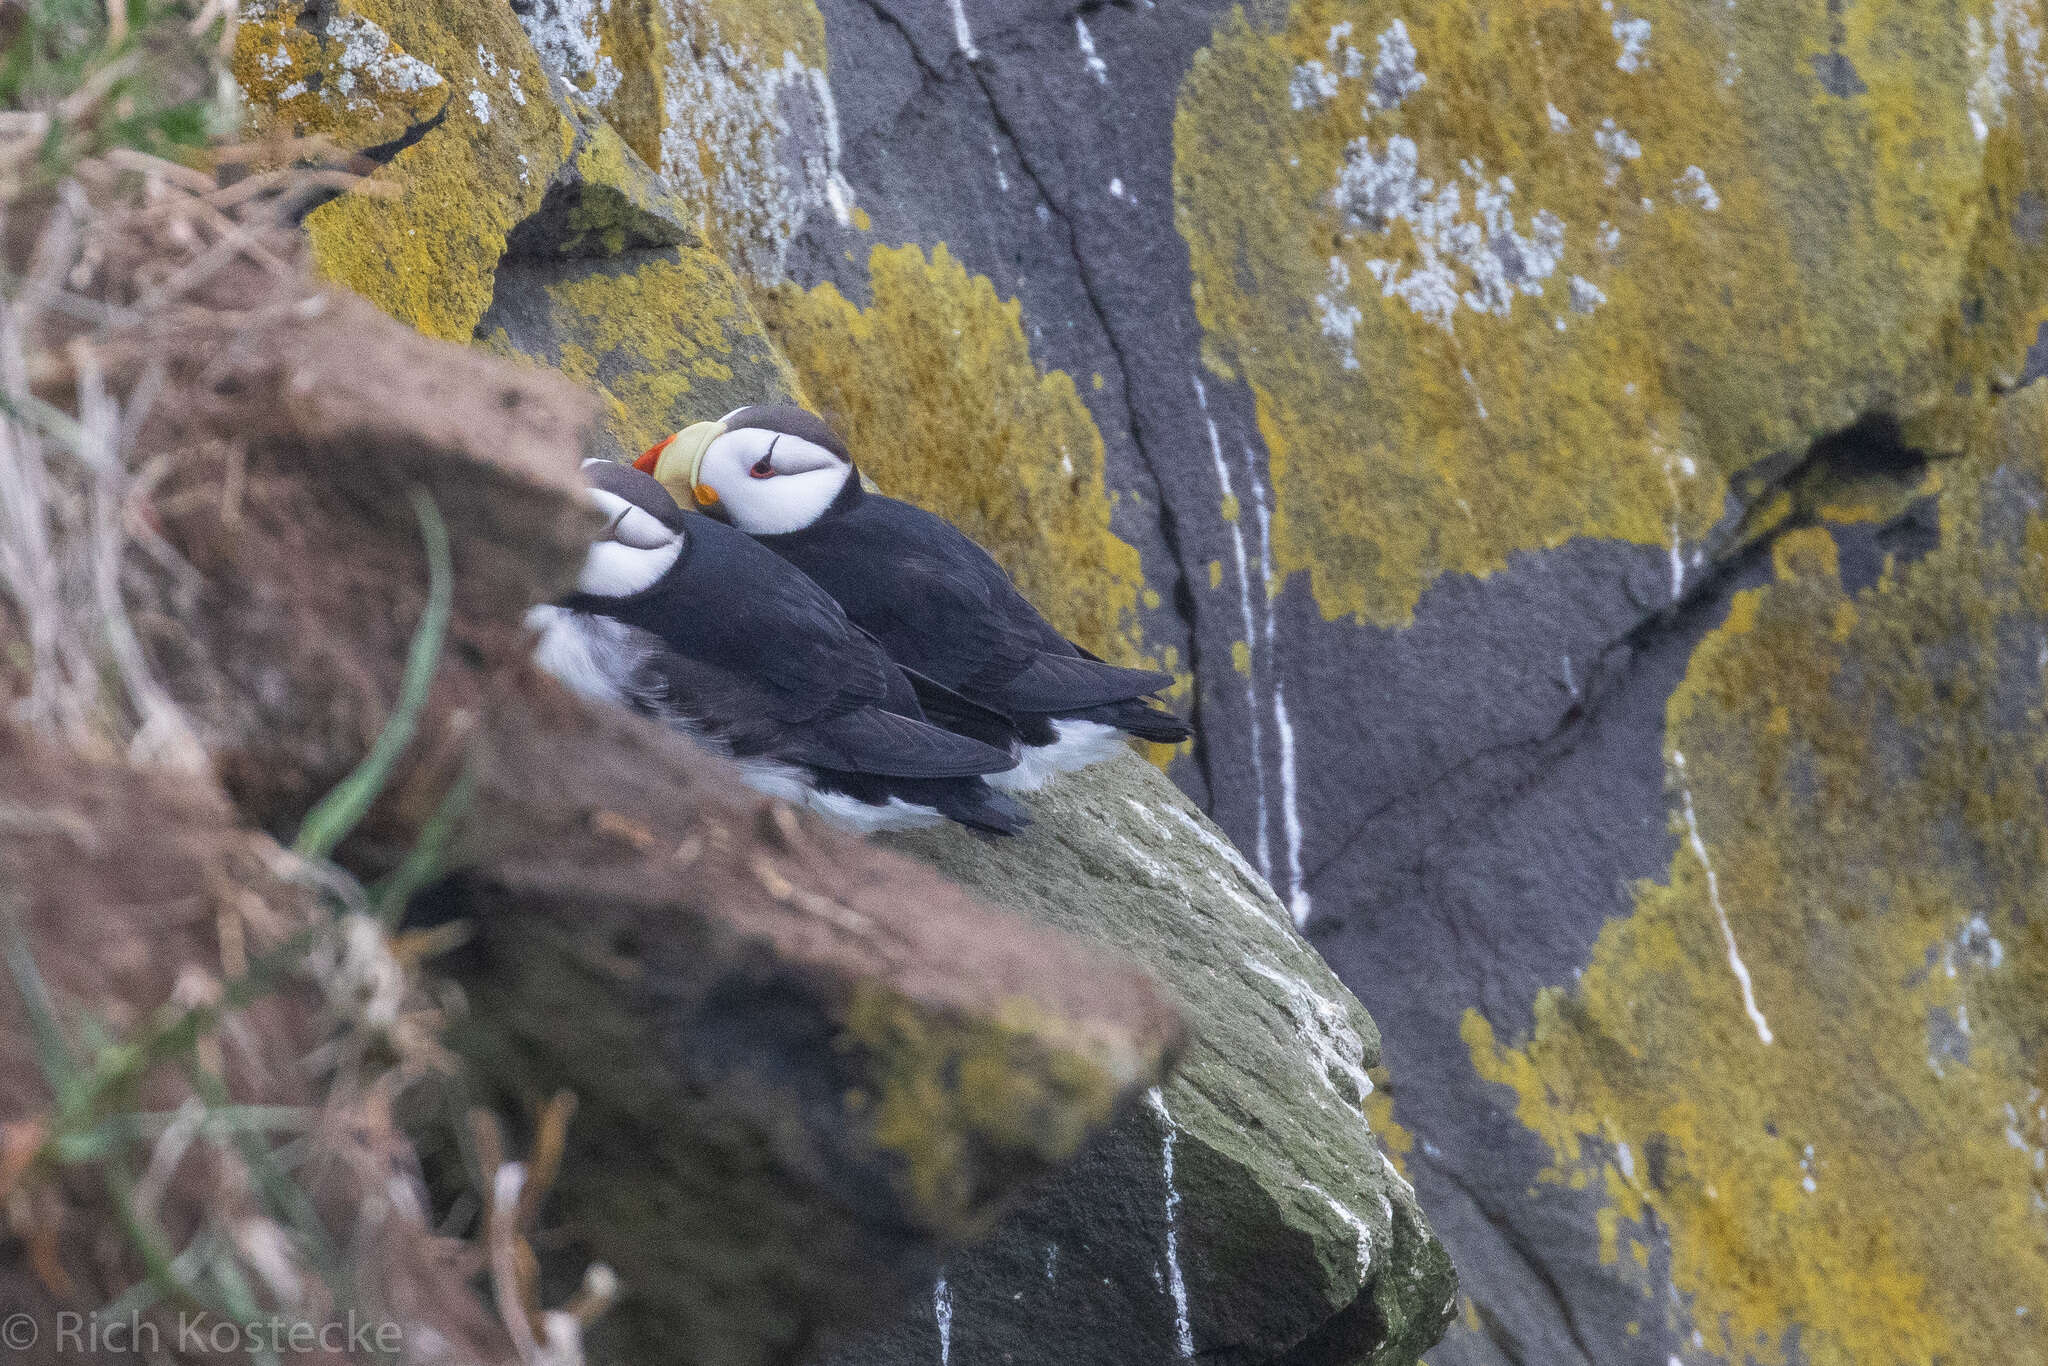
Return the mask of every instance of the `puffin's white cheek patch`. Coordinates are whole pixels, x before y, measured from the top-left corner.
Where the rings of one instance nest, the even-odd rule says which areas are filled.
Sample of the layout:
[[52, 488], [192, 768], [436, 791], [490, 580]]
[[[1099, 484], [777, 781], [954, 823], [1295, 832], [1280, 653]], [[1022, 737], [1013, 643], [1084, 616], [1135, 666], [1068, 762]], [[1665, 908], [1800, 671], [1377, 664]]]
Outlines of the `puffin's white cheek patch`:
[[583, 593], [606, 598], [625, 598], [646, 590], [659, 581], [678, 560], [682, 547], [679, 539], [659, 549], [640, 549], [614, 541], [599, 542], [591, 547], [579, 576], [578, 587]]
[[636, 506], [628, 509], [614, 528], [613, 538], [629, 548], [645, 551], [666, 550], [676, 538], [676, 533], [664, 526], [652, 515]]
[[715, 470], [721, 473], [743, 471], [768, 454], [771, 446], [777, 441], [777, 434], [758, 428], [745, 428], [718, 436], [706, 450], [704, 469], [707, 474]]
[[804, 529], [816, 522], [835, 501], [850, 476], [850, 467], [834, 462], [836, 467], [751, 481], [722, 495], [722, 502], [733, 525], [753, 535], [783, 534]]

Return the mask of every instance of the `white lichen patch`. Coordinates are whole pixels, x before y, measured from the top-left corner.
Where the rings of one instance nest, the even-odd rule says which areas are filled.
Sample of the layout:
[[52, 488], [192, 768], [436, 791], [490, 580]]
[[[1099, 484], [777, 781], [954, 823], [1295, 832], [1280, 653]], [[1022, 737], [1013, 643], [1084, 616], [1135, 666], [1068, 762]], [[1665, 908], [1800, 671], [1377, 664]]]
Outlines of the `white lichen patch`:
[[1362, 76], [1365, 70], [1365, 56], [1350, 40], [1354, 28], [1349, 20], [1333, 25], [1325, 41], [1325, 49], [1333, 68], [1339, 70], [1344, 79], [1355, 80]]
[[1619, 48], [1616, 66], [1625, 73], [1635, 73], [1645, 65], [1646, 53], [1652, 30], [1651, 21], [1642, 18], [1620, 17], [1611, 22], [1610, 31]]
[[1375, 153], [1369, 137], [1360, 137], [1348, 145], [1335, 193], [1337, 205], [1352, 221], [1372, 231], [1387, 232], [1396, 223], [1414, 218], [1419, 197], [1433, 187], [1433, 182], [1420, 174], [1418, 145], [1410, 138], [1399, 135], [1390, 138], [1382, 150]]
[[2048, 61], [2043, 58], [2043, 24], [2040, 0], [1993, 0], [1989, 29], [1976, 15], [1968, 16], [1966, 33], [1970, 66], [1979, 73], [1967, 93], [1967, 107], [1976, 138], [1983, 141], [1993, 129], [2005, 126], [2005, 106], [2014, 94], [2016, 80], [2048, 94]]
[[610, 57], [602, 53], [599, 26], [601, 16], [609, 10], [610, 0], [536, 0], [518, 16], [545, 69], [589, 96], [601, 109], [616, 92], [622, 76]]
[[1640, 143], [1624, 129], [1618, 126], [1612, 117], [1603, 120], [1594, 137], [1596, 147], [1609, 158], [1605, 183], [1611, 186], [1618, 182], [1623, 162], [1639, 159], [1642, 154]]
[[1552, 132], [1560, 134], [1569, 133], [1572, 127], [1571, 120], [1553, 102], [1546, 105], [1546, 112], [1549, 126]]
[[1375, 254], [1364, 262], [1384, 297], [1400, 299], [1414, 312], [1448, 331], [1461, 307], [1492, 316], [1507, 317], [1517, 295], [1541, 296], [1564, 254], [1566, 228], [1562, 219], [1545, 208], [1532, 215], [1526, 235], [1518, 230], [1513, 201], [1517, 188], [1509, 176], [1489, 177], [1482, 162], [1461, 161], [1458, 177], [1441, 185], [1420, 172], [1417, 145], [1398, 135], [1376, 152], [1367, 136], [1350, 143], [1333, 197], [1349, 225], [1373, 234], [1393, 236], [1396, 226], [1404, 227], [1414, 256], [1398, 258]]
[[469, 92], [468, 101], [472, 112], [480, 124], [488, 125], [491, 120], [491, 108], [487, 95], [479, 89], [473, 89]]
[[853, 195], [840, 170], [840, 133], [836, 107], [823, 70], [789, 49], [772, 59], [748, 36], [729, 37], [688, 0], [663, 0], [670, 22], [660, 168], [686, 200], [699, 205], [703, 229], [736, 268], [767, 285], [784, 279], [789, 245], [810, 213], [825, 209], [843, 226], [852, 223]]
[[1360, 79], [1366, 72], [1365, 54], [1350, 41], [1354, 30], [1350, 20], [1332, 25], [1324, 45], [1326, 57], [1309, 59], [1297, 65], [1290, 79], [1290, 105], [1295, 110], [1315, 109], [1326, 103], [1338, 94], [1341, 82]]
[[[355, 14], [337, 14], [328, 21], [324, 37], [340, 49], [331, 57], [331, 69], [318, 86], [318, 96], [325, 104], [352, 112], [374, 110], [380, 100], [393, 96], [411, 95], [445, 85], [443, 76], [428, 64], [404, 52], [380, 26]], [[274, 52], [258, 54], [255, 62], [262, 73], [273, 78], [284, 76], [295, 64], [290, 51], [281, 43]], [[292, 80], [275, 96], [281, 104], [316, 92], [311, 80]], [[275, 6], [257, 4], [248, 6], [246, 12], [251, 17], [274, 12]]]
[[1292, 74], [1289, 87], [1290, 107], [1297, 111], [1315, 108], [1335, 97], [1339, 88], [1339, 73], [1327, 68], [1320, 59], [1311, 59], [1298, 65]]
[[1680, 176], [1673, 191], [1682, 200], [1693, 202], [1707, 212], [1717, 212], [1721, 204], [1721, 199], [1701, 168], [1696, 165], [1689, 165]]
[[1418, 55], [1403, 21], [1396, 19], [1377, 38], [1377, 56], [1367, 103], [1372, 109], [1384, 110], [1398, 108], [1406, 99], [1424, 86], [1427, 78], [1418, 68]]
[[344, 43], [339, 64], [344, 71], [356, 74], [361, 81], [392, 92], [413, 93], [444, 84], [442, 76], [429, 65], [397, 49], [388, 34], [378, 26], [358, 16], [338, 15], [329, 23], [328, 36]]
[[1343, 367], [1348, 370], [1359, 369], [1354, 344], [1356, 330], [1363, 317], [1362, 311], [1348, 300], [1352, 274], [1341, 255], [1329, 258], [1328, 291], [1315, 297], [1319, 309], [1322, 334], [1341, 343]]
[[1607, 295], [1597, 285], [1581, 276], [1574, 274], [1569, 278], [1568, 285], [1570, 306], [1577, 313], [1590, 315], [1607, 300]]

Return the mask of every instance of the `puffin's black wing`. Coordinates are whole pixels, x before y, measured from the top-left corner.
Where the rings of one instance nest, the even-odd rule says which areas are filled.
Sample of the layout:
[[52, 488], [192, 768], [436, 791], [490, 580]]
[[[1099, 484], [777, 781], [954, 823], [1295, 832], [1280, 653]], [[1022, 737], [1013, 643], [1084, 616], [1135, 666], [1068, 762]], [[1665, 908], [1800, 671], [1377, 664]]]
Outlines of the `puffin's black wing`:
[[998, 581], [917, 526], [899, 527], [900, 518], [876, 515], [886, 501], [869, 494], [842, 515], [829, 516], [800, 532], [762, 538], [762, 542], [828, 591], [855, 621], [873, 633], [901, 665], [977, 700], [992, 700], [1001, 683], [1027, 666], [1042, 644], [1034, 632], [1021, 630], [1013, 613], [1003, 610]]
[[1003, 695], [1015, 708], [1035, 712], [1060, 713], [1143, 697], [1170, 685], [1171, 677], [1147, 671], [1126, 669], [1078, 657], [1041, 652], [1004, 686]]
[[902, 671], [910, 683], [927, 718], [935, 724], [1003, 750], [1011, 751], [1023, 741], [1017, 724], [1003, 712], [977, 703], [912, 669], [906, 668]]
[[663, 647], [648, 662], [674, 712], [699, 719], [708, 733], [743, 756], [755, 755], [849, 772], [912, 777], [951, 777], [1002, 771], [1015, 761], [1004, 749], [925, 723], [911, 683], [871, 636], [853, 624], [829, 594], [747, 536], [706, 518], [692, 517], [687, 553], [667, 580], [637, 597], [599, 605], [597, 610], [655, 634]]
[[898, 661], [977, 701], [1012, 714], [1059, 714], [1145, 696], [1170, 684], [1166, 675], [1111, 666], [1083, 653], [1039, 614], [983, 548], [942, 518], [911, 505], [870, 493], [848, 508], [799, 532], [760, 539], [830, 591], [854, 620], [875, 633]]
[[644, 708], [742, 758], [764, 758], [843, 773], [922, 778], [964, 777], [1002, 771], [1015, 762], [1007, 751], [871, 705], [852, 706], [810, 721], [791, 722], [776, 715], [778, 695], [760, 681], [663, 647], [646, 657], [635, 693]]

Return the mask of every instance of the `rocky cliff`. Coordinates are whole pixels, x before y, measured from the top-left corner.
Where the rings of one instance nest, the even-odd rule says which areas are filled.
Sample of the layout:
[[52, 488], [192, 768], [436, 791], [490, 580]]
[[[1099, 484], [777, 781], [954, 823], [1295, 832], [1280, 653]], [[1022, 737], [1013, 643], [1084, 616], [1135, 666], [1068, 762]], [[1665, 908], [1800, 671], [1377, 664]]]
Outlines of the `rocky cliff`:
[[[1228, 831], [1383, 1027], [1390, 1072], [1367, 1105], [1462, 1268], [1458, 1321], [1433, 1363], [2044, 1360], [2042, 1013], [2040, 795], [2031, 777], [2042, 692], [2040, 399], [2025, 387], [2048, 261], [2048, 68], [2039, 3], [1398, 3], [1388, 0], [994, 5], [978, 0], [522, 0], [517, 12], [362, 3], [253, 6], [236, 66], [265, 118], [373, 150], [396, 197], [343, 196], [308, 220], [323, 268], [423, 330], [536, 357], [601, 390], [619, 449], [736, 402], [790, 391], [833, 413], [881, 482], [946, 511], [1000, 554], [1058, 621], [1098, 650], [1174, 669], [1202, 736], [1169, 772]], [[961, 1342], [985, 1304], [1022, 1274], [993, 1251], [948, 1282]], [[1193, 1300], [1190, 1351], [1237, 1342]], [[1128, 1144], [1163, 1149], [1169, 1121], [1144, 1110]]]
[[[12, 702], [0, 855], [27, 898], [3, 928], [16, 992], [0, 1030], [9, 1075], [0, 1281], [46, 1311], [109, 1299], [127, 1276], [152, 1316], [199, 1306], [245, 1328], [266, 1310], [313, 1321], [379, 1296], [410, 1360], [747, 1362], [996, 1354], [1115, 1361], [1219, 1354], [1246, 1361], [1412, 1363], [1453, 1312], [1450, 1265], [1364, 1113], [1380, 1048], [1372, 1020], [1304, 943], [1264, 880], [1157, 770], [1134, 755], [1050, 793], [1030, 835], [1002, 844], [941, 831], [891, 854], [752, 797], [678, 736], [568, 700], [526, 661], [521, 611], [555, 595], [588, 536], [572, 489], [579, 454], [630, 452], [690, 418], [789, 393], [835, 409], [853, 431], [903, 419], [882, 475], [970, 520], [1078, 637], [1117, 657], [1141, 658], [1142, 561], [1113, 531], [1105, 448], [1073, 383], [1038, 366], [1017, 313], [943, 251], [900, 253], [895, 285], [864, 308], [826, 292], [782, 293], [796, 233], [818, 203], [853, 223], [815, 14], [693, 11], [251, 3], [223, 37], [253, 124], [234, 148], [174, 122], [192, 164], [152, 157], [79, 109], [120, 108], [150, 30], [92, 29], [75, 97], [0, 128], [10, 193], [1, 338], [1, 693]], [[204, 890], [164, 903], [116, 832], [161, 807], [167, 861]], [[155, 973], [96, 974], [83, 935], [127, 960], [155, 917], [184, 937]], [[919, 482], [964, 440], [1004, 451], [957, 488]], [[180, 40], [194, 91], [215, 91], [204, 42]], [[78, 885], [55, 874], [65, 840], [95, 864]], [[290, 1106], [261, 1106], [276, 1070], [298, 1070]], [[75, 791], [51, 780], [69, 756], [99, 765]], [[957, 327], [933, 331], [934, 290], [958, 297]], [[172, 767], [183, 790], [132, 770]]]
[[[862, 442], [875, 478], [947, 509], [998, 550], [1075, 636], [1119, 658], [1146, 657], [1136, 622], [1148, 602], [1138, 551], [1113, 533], [1103, 442], [1074, 383], [1036, 363], [1017, 310], [940, 248], [877, 254], [874, 296], [864, 309], [833, 292], [780, 291], [795, 235], [813, 209], [854, 215], [836, 160], [833, 95], [814, 54], [824, 33], [808, 10], [768, 32], [764, 12], [535, 6], [448, 16], [418, 5], [346, 5], [334, 11], [256, 5], [237, 37], [237, 63], [263, 132], [335, 137], [388, 164], [373, 180], [390, 191], [344, 195], [306, 217], [319, 267], [419, 329], [553, 367], [601, 397], [600, 448], [631, 454], [680, 425], [743, 403], [796, 394], [831, 411]], [[1223, 1350], [1248, 1360], [1411, 1362], [1438, 1334], [1451, 1309], [1451, 1272], [1406, 1183], [1382, 1155], [1363, 1110], [1379, 1043], [1366, 1014], [1299, 938], [1260, 875], [1156, 771], [1137, 760], [1062, 787], [1024, 838], [994, 846], [953, 832], [905, 845], [990, 900], [1114, 949], [1160, 976], [1202, 1022], [1188, 1069], [1006, 1222], [988, 1247], [945, 1260], [895, 1329], [842, 1348], [849, 1362], [1008, 1352], [1018, 1359], [1130, 1361]], [[603, 1185], [562, 1187], [586, 1246], [639, 1288], [598, 1330], [599, 1346], [649, 1360], [680, 1339], [722, 1356], [768, 1321], [830, 1324], [830, 1315], [748, 1300], [765, 1285], [758, 1267], [736, 1272], [710, 1235], [665, 1248], [670, 1191], [703, 1186], [702, 1160], [658, 1137], [629, 1081], [580, 1127], [618, 1130], [581, 1169], [605, 1172]], [[464, 1046], [512, 1091], [539, 1092], [588, 1072], [588, 1049], [549, 1038], [545, 1020], [586, 1010], [567, 1001], [512, 1029], [508, 1056], [492, 984], [510, 978], [529, 997], [560, 968], [524, 967], [526, 931], [495, 934], [483, 978], [464, 977], [487, 1022]], [[878, 1121], [932, 1200], [959, 1198], [946, 1113], [984, 1114], [995, 1100], [909, 1077]], [[959, 1241], [986, 1228], [961, 1216], [948, 1223]], [[946, 468], [972, 473], [956, 488], [933, 481]], [[985, 1117], [1006, 1131], [1024, 1115]], [[674, 1149], [644, 1164], [648, 1143]]]

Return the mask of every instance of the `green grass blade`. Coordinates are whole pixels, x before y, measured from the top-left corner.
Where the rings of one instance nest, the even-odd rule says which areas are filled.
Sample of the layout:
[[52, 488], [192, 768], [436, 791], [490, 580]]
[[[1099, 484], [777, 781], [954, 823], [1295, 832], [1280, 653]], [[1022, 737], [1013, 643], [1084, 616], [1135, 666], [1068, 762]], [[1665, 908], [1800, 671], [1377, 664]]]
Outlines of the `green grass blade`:
[[445, 869], [446, 854], [457, 827], [468, 812], [477, 783], [476, 766], [473, 761], [464, 766], [401, 865], [372, 891], [379, 917], [388, 930], [396, 927], [412, 897], [440, 876]]
[[[229, 1138], [282, 1222], [305, 1241], [318, 1271], [332, 1288], [341, 1260], [308, 1193], [281, 1168], [264, 1139], [248, 1129], [232, 1130]], [[212, 1113], [233, 1107], [224, 1080], [194, 1058], [186, 1071], [200, 1097]]]
[[[82, 1131], [60, 1134], [52, 1139], [52, 1151], [57, 1161], [68, 1164], [98, 1160], [118, 1146], [154, 1139], [176, 1119], [175, 1112], [156, 1111], [114, 1115]], [[215, 1108], [208, 1112], [200, 1133], [210, 1136], [242, 1131], [265, 1134], [302, 1132], [310, 1126], [315, 1116], [307, 1106], [238, 1105]]]
[[452, 611], [453, 573], [446, 526], [430, 496], [417, 486], [409, 494], [419, 521], [429, 567], [428, 602], [411, 642], [398, 705], [369, 752], [358, 766], [315, 806], [304, 821], [293, 845], [294, 852], [309, 859], [325, 859], [360, 822], [388, 781], [395, 764], [412, 739], [425, 706]]
[[46, 984], [35, 961], [15, 905], [11, 899], [0, 910], [0, 937], [7, 965], [28, 1015], [37, 1059], [61, 1111], [69, 1106], [79, 1087], [82, 1072], [69, 1052]]

